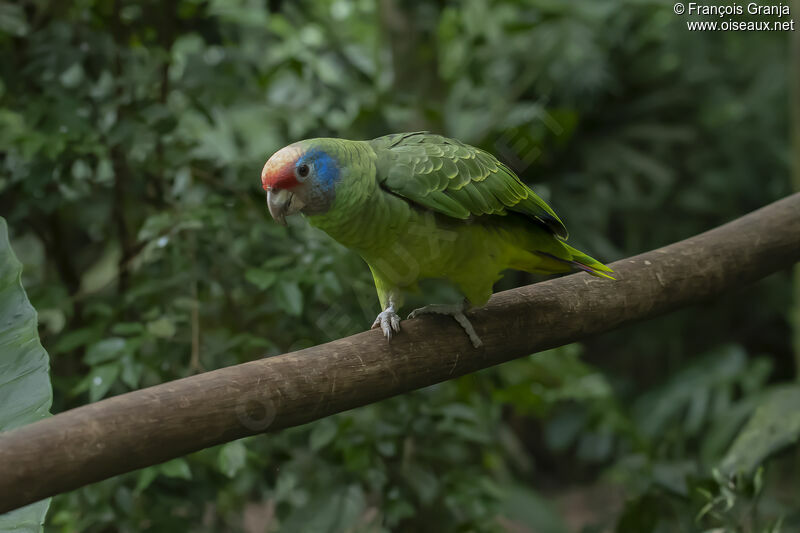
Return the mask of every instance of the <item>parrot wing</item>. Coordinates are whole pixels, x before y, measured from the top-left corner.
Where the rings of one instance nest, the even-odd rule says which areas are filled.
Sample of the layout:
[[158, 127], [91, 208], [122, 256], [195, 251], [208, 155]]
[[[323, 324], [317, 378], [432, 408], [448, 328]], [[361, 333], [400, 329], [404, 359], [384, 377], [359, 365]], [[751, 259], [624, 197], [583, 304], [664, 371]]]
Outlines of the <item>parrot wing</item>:
[[484, 215], [506, 215], [509, 211], [523, 214], [542, 224], [559, 237], [566, 239], [568, 234], [564, 224], [547, 204], [519, 179], [515, 173], [489, 153], [456, 140], [424, 132], [387, 135], [370, 141], [377, 157], [376, 164], [377, 178], [380, 185], [389, 191], [419, 205], [445, 215], [460, 219]]

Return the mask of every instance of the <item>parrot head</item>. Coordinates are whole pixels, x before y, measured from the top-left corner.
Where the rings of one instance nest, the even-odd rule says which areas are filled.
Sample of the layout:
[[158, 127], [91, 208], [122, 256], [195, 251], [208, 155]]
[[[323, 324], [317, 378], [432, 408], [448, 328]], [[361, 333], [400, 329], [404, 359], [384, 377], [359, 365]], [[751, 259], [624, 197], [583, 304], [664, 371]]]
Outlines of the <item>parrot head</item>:
[[327, 148], [323, 139], [313, 139], [295, 143], [283, 148], [270, 157], [262, 169], [261, 178], [263, 188], [266, 192], [269, 211], [274, 220], [286, 226], [285, 217], [300, 212], [310, 215], [325, 213], [329, 210], [335, 196], [335, 185], [340, 179], [341, 172], [337, 161]]

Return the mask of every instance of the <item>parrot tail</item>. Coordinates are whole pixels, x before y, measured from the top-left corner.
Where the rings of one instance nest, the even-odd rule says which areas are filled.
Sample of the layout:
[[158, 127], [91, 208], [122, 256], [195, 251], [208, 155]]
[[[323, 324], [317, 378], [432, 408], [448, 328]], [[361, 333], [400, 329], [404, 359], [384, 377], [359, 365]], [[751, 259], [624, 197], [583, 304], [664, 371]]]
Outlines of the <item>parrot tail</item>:
[[538, 254], [546, 256], [568, 264], [575, 268], [586, 272], [593, 276], [597, 277], [606, 278], [612, 280], [617, 279], [608, 273], [615, 273], [612, 269], [588, 255], [564, 243], [561, 243], [569, 254], [570, 258], [566, 259], [544, 252], [537, 252]]

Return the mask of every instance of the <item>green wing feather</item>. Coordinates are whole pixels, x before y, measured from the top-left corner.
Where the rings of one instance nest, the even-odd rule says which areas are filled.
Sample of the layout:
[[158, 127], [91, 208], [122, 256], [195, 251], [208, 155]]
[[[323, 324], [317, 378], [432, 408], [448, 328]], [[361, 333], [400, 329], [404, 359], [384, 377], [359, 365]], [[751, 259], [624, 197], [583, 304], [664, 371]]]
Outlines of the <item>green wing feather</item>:
[[377, 156], [376, 165], [378, 181], [386, 189], [415, 203], [445, 215], [460, 219], [484, 215], [505, 215], [510, 211], [526, 215], [543, 224], [559, 237], [566, 239], [568, 234], [564, 224], [547, 204], [519, 179], [515, 173], [489, 153], [456, 140], [424, 132], [388, 135], [369, 141]]

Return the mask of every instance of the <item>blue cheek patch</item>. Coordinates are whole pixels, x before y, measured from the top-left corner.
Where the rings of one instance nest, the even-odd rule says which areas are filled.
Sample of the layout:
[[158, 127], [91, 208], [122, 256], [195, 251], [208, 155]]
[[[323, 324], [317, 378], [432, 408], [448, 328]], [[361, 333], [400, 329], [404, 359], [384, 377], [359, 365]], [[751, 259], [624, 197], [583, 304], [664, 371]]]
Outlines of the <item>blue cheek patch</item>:
[[298, 166], [305, 163], [314, 168], [314, 185], [324, 191], [330, 191], [338, 180], [340, 176], [340, 171], [336, 162], [332, 157], [322, 150], [316, 149], [312, 149], [296, 162]]

